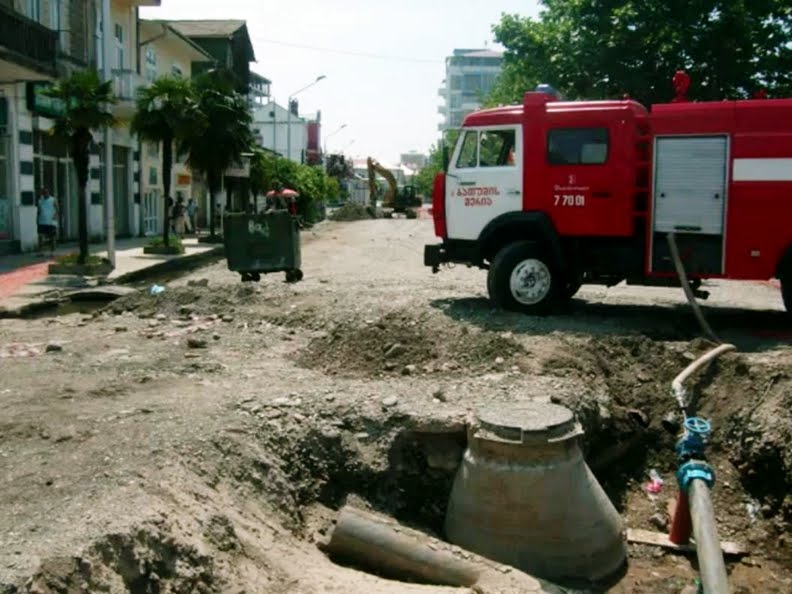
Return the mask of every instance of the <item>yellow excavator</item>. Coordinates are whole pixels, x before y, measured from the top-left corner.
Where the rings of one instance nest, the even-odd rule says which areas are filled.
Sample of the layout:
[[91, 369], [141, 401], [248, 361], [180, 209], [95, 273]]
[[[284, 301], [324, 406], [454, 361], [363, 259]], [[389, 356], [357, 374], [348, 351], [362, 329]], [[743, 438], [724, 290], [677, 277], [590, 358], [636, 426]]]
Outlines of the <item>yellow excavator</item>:
[[400, 192], [396, 180], [392, 173], [375, 159], [368, 157], [367, 162], [370, 197], [370, 210], [375, 213], [380, 190], [376, 177], [378, 173], [385, 179], [388, 185], [382, 199], [382, 206], [385, 218], [392, 218], [395, 213], [404, 213], [407, 218], [417, 218], [417, 212], [410, 207], [421, 205], [416, 200], [414, 186], [405, 186]]

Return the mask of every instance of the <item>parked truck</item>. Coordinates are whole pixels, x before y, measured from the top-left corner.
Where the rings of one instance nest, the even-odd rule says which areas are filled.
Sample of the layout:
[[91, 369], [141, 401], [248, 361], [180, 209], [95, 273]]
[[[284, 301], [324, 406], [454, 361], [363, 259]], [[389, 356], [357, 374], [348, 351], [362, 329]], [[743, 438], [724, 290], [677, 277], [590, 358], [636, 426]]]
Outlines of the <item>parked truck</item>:
[[443, 243], [425, 246], [424, 262], [436, 272], [443, 263], [461, 263], [487, 269], [488, 296], [497, 307], [531, 313], [546, 313], [575, 294], [582, 284], [680, 285], [670, 243], [674, 243], [694, 290], [707, 278], [754, 280], [779, 279], [786, 308], [792, 312], [792, 99], [758, 99], [716, 102], [688, 102], [681, 91], [672, 103], [655, 105], [648, 109], [632, 99], [565, 102], [546, 92], [526, 92], [522, 104], [477, 111], [466, 117], [446, 171], [437, 175], [433, 189], [434, 230]]

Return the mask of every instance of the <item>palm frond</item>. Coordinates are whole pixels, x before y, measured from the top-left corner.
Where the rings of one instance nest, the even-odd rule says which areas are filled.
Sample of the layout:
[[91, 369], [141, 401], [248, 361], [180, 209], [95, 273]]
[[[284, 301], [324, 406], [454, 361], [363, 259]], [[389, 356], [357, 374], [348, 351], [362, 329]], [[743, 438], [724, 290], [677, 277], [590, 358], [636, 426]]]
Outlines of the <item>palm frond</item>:
[[116, 119], [108, 107], [116, 102], [112, 87], [112, 82], [108, 81], [103, 82], [95, 71], [87, 70], [77, 71], [68, 77], [55, 82], [52, 87], [46, 90], [45, 94], [53, 98], [59, 99], [64, 105], [64, 114], [55, 117], [56, 124], [54, 128], [55, 133], [62, 136], [69, 136], [79, 129], [95, 130], [116, 125]]

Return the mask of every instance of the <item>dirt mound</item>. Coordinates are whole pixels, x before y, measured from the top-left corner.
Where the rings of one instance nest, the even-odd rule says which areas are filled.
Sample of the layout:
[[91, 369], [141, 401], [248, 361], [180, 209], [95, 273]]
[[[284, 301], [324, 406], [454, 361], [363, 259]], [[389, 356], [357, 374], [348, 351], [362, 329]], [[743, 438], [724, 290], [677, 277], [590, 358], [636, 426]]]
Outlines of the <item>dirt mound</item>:
[[362, 205], [354, 203], [346, 203], [327, 217], [333, 221], [356, 221], [374, 218], [368, 208]]
[[203, 286], [205, 285], [171, 286], [166, 287], [164, 292], [152, 295], [149, 290], [141, 290], [118, 299], [100, 311], [118, 315], [127, 312], [131, 312], [142, 318], [153, 317], [160, 314], [170, 317], [197, 315], [223, 315], [233, 313], [236, 309], [254, 305], [261, 299], [256, 287], [246, 284]]
[[508, 335], [478, 330], [473, 331], [426, 315], [417, 317], [410, 312], [393, 312], [375, 320], [341, 322], [323, 336], [314, 339], [298, 358], [298, 363], [307, 367], [345, 375], [377, 375], [384, 372], [408, 375], [449, 371], [465, 368], [478, 371], [503, 368], [517, 363], [519, 356], [525, 352], [522, 346]]
[[[688, 364], [712, 348], [712, 344], [700, 339], [677, 345], [659, 343], [644, 337], [629, 336], [570, 341], [566, 350], [544, 361], [545, 372], [557, 375], [578, 377], [589, 384], [590, 392], [563, 403], [576, 411], [584, 426], [589, 449], [594, 459], [630, 445], [655, 464], [675, 465], [674, 445], [679, 435], [678, 407], [671, 393], [671, 382]], [[747, 365], [740, 354], [726, 354], [687, 382], [688, 397], [696, 414], [710, 420], [713, 430], [709, 452], [715, 459], [725, 456], [735, 467], [728, 471], [737, 476], [747, 491], [759, 500], [767, 517], [772, 517], [780, 512], [787, 521], [792, 521], [792, 496], [787, 495], [792, 489], [792, 457], [788, 445], [792, 439], [792, 378], [788, 372], [763, 365]]]
[[192, 546], [179, 543], [156, 527], [142, 527], [132, 534], [111, 534], [98, 541], [82, 556], [54, 558], [43, 561], [38, 572], [31, 578], [22, 591], [44, 594], [123, 591], [135, 593], [170, 592], [174, 594], [211, 593], [222, 591], [222, 586], [216, 578], [211, 557], [201, 554]]

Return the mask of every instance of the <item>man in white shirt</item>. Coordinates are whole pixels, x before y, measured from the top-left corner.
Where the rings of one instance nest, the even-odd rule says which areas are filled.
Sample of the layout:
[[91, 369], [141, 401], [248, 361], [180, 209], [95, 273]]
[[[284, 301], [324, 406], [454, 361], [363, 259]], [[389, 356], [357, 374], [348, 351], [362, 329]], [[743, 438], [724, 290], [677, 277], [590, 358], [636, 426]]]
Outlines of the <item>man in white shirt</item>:
[[43, 243], [48, 240], [50, 247], [50, 254], [54, 253], [57, 232], [58, 210], [58, 204], [56, 198], [50, 195], [48, 188], [45, 187], [41, 189], [41, 194], [38, 203], [38, 215], [37, 219], [39, 240], [39, 250], [41, 253]]

